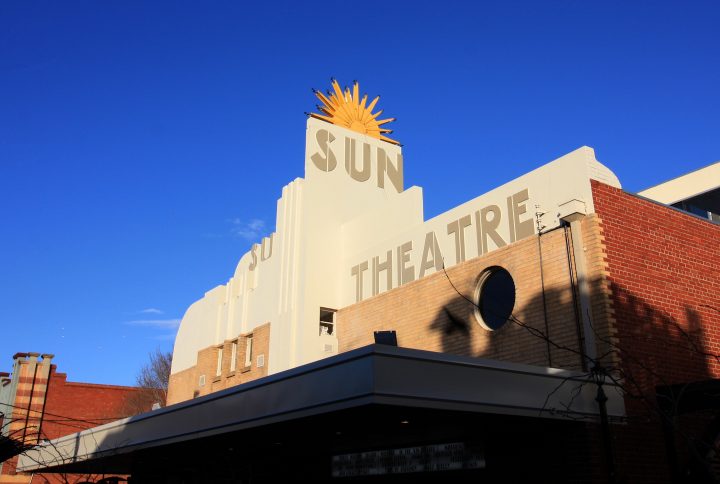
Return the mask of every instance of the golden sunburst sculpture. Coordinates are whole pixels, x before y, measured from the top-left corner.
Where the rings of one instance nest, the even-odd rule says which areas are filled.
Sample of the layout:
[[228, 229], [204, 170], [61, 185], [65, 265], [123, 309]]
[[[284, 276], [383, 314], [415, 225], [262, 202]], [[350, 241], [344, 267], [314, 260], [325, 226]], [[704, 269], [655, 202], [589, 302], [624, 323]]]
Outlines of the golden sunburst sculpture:
[[352, 90], [346, 87], [344, 93], [336, 80], [332, 79], [333, 92], [328, 91], [327, 95], [313, 88], [313, 92], [324, 105], [317, 105], [318, 110], [325, 114], [308, 113], [313, 117], [393, 144], [400, 145], [399, 142], [384, 136], [393, 132], [381, 126], [396, 120], [394, 118], [389, 118], [377, 121], [378, 116], [384, 111], [372, 112], [381, 96], [375, 97], [366, 107], [367, 99], [367, 94], [360, 99], [358, 82], [354, 80]]

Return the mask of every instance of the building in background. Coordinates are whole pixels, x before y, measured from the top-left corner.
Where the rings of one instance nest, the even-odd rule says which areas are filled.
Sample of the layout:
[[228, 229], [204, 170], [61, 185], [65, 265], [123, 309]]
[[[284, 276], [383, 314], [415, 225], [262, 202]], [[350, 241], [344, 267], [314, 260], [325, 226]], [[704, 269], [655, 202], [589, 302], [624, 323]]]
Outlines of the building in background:
[[720, 222], [720, 161], [705, 167], [694, 171], [639, 192], [641, 196], [678, 208], [715, 222]]
[[[29, 483], [32, 475], [16, 471], [17, 454], [40, 443], [128, 416], [128, 400], [142, 390], [132, 387], [75, 382], [67, 381], [66, 373], [58, 373], [51, 354], [27, 353], [18, 353], [13, 356], [12, 373], [0, 373], [0, 453], [0, 484]], [[73, 482], [87, 481], [90, 475], [35, 475], [32, 482]], [[92, 476], [93, 483], [103, 476]]]
[[[127, 422], [111, 423], [27, 452], [20, 462], [25, 470], [129, 472], [137, 482], [277, 481], [302, 476], [316, 482], [431, 482], [442, 479], [458, 482], [609, 482], [668, 482], [684, 478], [713, 482], [720, 434], [720, 305], [720, 226], [711, 216], [666, 205], [698, 200], [699, 195], [717, 193], [716, 165], [666, 199], [649, 190], [639, 195], [624, 191], [617, 177], [585, 146], [431, 219], [425, 221], [421, 188], [404, 188], [402, 150], [366, 110], [356, 87], [343, 91], [335, 84], [333, 94], [317, 94], [326, 108], [307, 122], [305, 175], [284, 187], [278, 204], [276, 230], [243, 256], [229, 282], [211, 289], [187, 310], [176, 338], [168, 401], [177, 404]], [[399, 348], [374, 343], [389, 335], [393, 335]], [[478, 176], [477, 163], [469, 159], [466, 176]], [[706, 212], [719, 213], [712, 200], [700, 205]]]

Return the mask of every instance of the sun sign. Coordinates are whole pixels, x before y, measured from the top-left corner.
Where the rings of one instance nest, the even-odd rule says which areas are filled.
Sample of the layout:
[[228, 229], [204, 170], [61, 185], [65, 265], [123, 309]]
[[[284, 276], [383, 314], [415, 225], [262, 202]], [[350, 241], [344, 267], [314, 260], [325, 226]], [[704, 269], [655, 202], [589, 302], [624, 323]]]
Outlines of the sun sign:
[[392, 133], [392, 130], [381, 127], [395, 120], [395, 118], [389, 118], [381, 120], [377, 119], [383, 111], [372, 112], [379, 100], [379, 96], [375, 97], [367, 106], [368, 95], [364, 95], [360, 100], [358, 81], [354, 81], [352, 91], [346, 87], [344, 93], [337, 81], [333, 79], [332, 84], [333, 92], [328, 91], [326, 95], [319, 91], [313, 90], [318, 98], [323, 104], [317, 106], [318, 110], [324, 114], [309, 113], [313, 117], [394, 144], [399, 145], [400, 143], [383, 135]]

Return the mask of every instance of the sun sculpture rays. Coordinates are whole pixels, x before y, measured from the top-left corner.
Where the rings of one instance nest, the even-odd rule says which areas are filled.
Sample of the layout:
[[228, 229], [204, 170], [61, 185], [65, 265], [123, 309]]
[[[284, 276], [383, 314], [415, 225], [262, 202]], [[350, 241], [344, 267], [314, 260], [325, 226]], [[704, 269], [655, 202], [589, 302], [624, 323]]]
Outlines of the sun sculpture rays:
[[355, 80], [351, 91], [347, 86], [343, 92], [337, 81], [332, 79], [332, 92], [328, 91], [327, 95], [313, 89], [314, 93], [323, 104], [316, 107], [323, 114], [309, 113], [310, 116], [394, 144], [399, 145], [400, 143], [383, 135], [392, 133], [392, 130], [381, 127], [395, 120], [395, 118], [377, 119], [383, 111], [372, 112], [379, 100], [379, 95], [367, 104], [368, 95], [364, 95], [361, 100], [359, 93], [359, 84]]

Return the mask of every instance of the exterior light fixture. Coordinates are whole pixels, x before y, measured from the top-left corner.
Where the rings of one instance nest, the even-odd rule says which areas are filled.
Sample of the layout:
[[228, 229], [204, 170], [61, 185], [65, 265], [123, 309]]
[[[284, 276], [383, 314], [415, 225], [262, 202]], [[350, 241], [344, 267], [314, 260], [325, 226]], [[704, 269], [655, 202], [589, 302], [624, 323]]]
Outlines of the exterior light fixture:
[[374, 338], [375, 344], [380, 344], [392, 346], [398, 346], [397, 342], [397, 338], [396, 331], [392, 330], [387, 331], [374, 331]]

